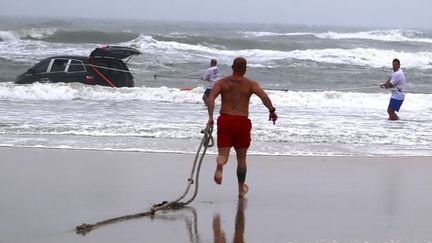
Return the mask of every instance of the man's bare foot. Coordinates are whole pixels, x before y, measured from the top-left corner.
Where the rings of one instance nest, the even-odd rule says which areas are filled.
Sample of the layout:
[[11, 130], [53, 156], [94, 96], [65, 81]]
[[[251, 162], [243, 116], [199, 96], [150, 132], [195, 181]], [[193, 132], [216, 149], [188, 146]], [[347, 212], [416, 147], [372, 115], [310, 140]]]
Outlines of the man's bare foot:
[[220, 184], [222, 183], [222, 179], [223, 167], [221, 165], [217, 165], [214, 175], [214, 179], [215, 183]]
[[243, 184], [242, 188], [239, 188], [239, 198], [242, 198], [246, 195], [249, 190], [249, 188], [247, 184]]

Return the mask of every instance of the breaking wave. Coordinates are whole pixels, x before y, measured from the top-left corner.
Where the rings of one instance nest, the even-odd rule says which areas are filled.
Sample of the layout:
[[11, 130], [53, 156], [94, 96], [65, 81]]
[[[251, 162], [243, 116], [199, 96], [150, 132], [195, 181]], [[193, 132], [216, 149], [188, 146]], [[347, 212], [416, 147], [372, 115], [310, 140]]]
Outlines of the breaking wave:
[[168, 60], [192, 60], [198, 58], [205, 60], [216, 55], [221, 62], [230, 63], [233, 57], [240, 55], [248, 59], [248, 63], [252, 66], [274, 66], [275, 61], [292, 59], [297, 60], [304, 60], [325, 63], [354, 65], [378, 68], [388, 67], [388, 62], [397, 56], [403, 61], [403, 66], [407, 68], [432, 69], [432, 52], [410, 52], [369, 48], [365, 48], [343, 49], [339, 48], [317, 49], [296, 50], [288, 51], [273, 50], [253, 49], [233, 50], [219, 49], [201, 45], [195, 45], [172, 41], [159, 41], [150, 36], [142, 35], [138, 38], [125, 44], [135, 46], [146, 52]]
[[91, 31], [68, 31], [58, 30], [48, 37], [43, 39], [44, 40], [49, 42], [68, 43], [105, 43], [107, 44], [125, 42], [130, 41], [138, 37], [139, 34], [128, 32], [113, 32]]
[[25, 28], [27, 29], [14, 30], [4, 31], [0, 31], [0, 40], [5, 41], [12, 41], [26, 39], [36, 39], [41, 40], [45, 38], [50, 38], [48, 37], [52, 35], [58, 30], [54, 28], [46, 28], [42, 29], [32, 28]]
[[[8, 40], [19, 40], [15, 41], [0, 42], [0, 55], [10, 60], [32, 63], [41, 58], [51, 55], [60, 55], [66, 53], [74, 55], [88, 55], [97, 45], [113, 43], [137, 48], [146, 54], [146, 58], [166, 63], [205, 62], [210, 58], [217, 56], [221, 63], [231, 64], [233, 58], [240, 55], [246, 57], [251, 67], [267, 67], [272, 68], [284, 65], [283, 61], [307, 61], [340, 65], [352, 65], [365, 67], [380, 68], [388, 67], [389, 61], [396, 57], [403, 60], [403, 68], [432, 69], [432, 51], [413, 51], [357, 47], [349, 49], [339, 48], [317, 48], [288, 50], [235, 48], [220, 45], [201, 43], [185, 43], [179, 38], [171, 40], [158, 40], [154, 36], [129, 32], [68, 31], [51, 29], [25, 31], [21, 34], [15, 31], [0, 31], [0, 38]], [[354, 36], [364, 36], [364, 38], [378, 37], [377, 31], [370, 32], [342, 33], [337, 34], [332, 32], [317, 34], [329, 38], [350, 38]], [[391, 33], [395, 35], [400, 32], [383, 31], [387, 34]], [[404, 34], [405, 38], [415, 39]], [[423, 39], [432, 43], [432, 39]], [[292, 34], [308, 34], [306, 33], [287, 33]], [[387, 39], [396, 40], [395, 36]], [[260, 36], [264, 32], [257, 32]]]
[[[182, 90], [178, 88], [159, 87], [157, 88], [148, 87], [120, 88], [114, 89], [109, 87], [99, 86], [90, 86], [77, 83], [53, 83], [45, 84], [37, 83], [25, 85], [16, 85], [12, 83], [0, 83], [0, 100], [85, 100], [102, 101], [106, 100], [119, 102], [130, 101], [165, 102], [184, 104], [184, 103], [201, 104], [201, 99], [203, 91], [202, 87], [197, 87], [190, 90]], [[382, 100], [386, 100], [390, 97], [388, 93], [364, 93], [358, 92], [324, 91], [281, 91], [269, 90], [268, 92], [276, 104], [285, 104], [289, 106], [300, 107], [349, 107], [375, 109], [383, 109], [383, 107], [377, 107], [378, 104], [388, 105]], [[411, 101], [404, 105], [404, 109], [409, 110], [421, 110], [432, 111], [432, 94], [417, 94], [409, 93], [407, 97]], [[253, 104], [260, 105], [261, 101], [255, 95], [250, 102]]]
[[39, 40], [48, 42], [61, 43], [100, 43], [107, 44], [125, 42], [130, 41], [138, 37], [140, 34], [129, 32], [109, 32], [90, 30], [81, 30], [77, 31], [71, 30], [64, 30], [53, 28], [38, 29], [34, 28], [29, 28], [25, 29], [6, 31], [0, 31], [0, 40], [6, 41], [25, 40]]
[[248, 38], [258, 37], [285, 36], [304, 36], [308, 35], [313, 36], [317, 38], [324, 39], [361, 39], [381, 41], [392, 42], [415, 42], [428, 43], [432, 44], [432, 38], [425, 37], [424, 33], [418, 31], [408, 30], [395, 29], [391, 30], [374, 30], [370, 31], [350, 32], [345, 33], [335, 32], [332, 31], [319, 33], [309, 32], [289, 32], [285, 33], [267, 32], [261, 32], [249, 31], [239, 32]]

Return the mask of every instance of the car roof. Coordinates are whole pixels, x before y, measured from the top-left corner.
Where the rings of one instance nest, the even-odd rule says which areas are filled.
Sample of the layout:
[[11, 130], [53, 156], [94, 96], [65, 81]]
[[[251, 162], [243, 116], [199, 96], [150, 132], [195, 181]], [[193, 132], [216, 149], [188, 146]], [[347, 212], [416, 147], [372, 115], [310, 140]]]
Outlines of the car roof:
[[60, 55], [56, 56], [51, 56], [43, 59], [42, 61], [50, 59], [73, 59], [85, 61], [89, 61], [91, 59], [95, 59], [116, 60], [120, 60], [120, 59], [109, 57], [100, 56], [92, 57], [85, 56], [69, 55]]
[[75, 55], [60, 55], [48, 57], [43, 59], [42, 61], [49, 59], [75, 59], [84, 61], [88, 61], [91, 59], [118, 59], [120, 60], [129, 57], [133, 55], [138, 55], [143, 54], [138, 50], [136, 49], [131, 47], [115, 46], [102, 46], [104, 47], [99, 47], [95, 49], [91, 52], [89, 56]]
[[90, 59], [90, 58], [86, 56], [70, 55], [59, 55], [57, 56], [51, 56], [43, 59], [43, 60], [52, 59], [71, 59], [86, 60]]

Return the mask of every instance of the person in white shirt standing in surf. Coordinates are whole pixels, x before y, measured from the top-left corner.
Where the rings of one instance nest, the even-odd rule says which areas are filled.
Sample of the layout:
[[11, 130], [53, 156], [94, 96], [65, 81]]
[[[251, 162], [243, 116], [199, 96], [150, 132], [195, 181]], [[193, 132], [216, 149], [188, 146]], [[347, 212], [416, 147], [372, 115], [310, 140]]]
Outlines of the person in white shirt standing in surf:
[[396, 112], [399, 112], [401, 106], [405, 98], [405, 93], [406, 79], [404, 74], [400, 67], [400, 62], [398, 59], [394, 59], [392, 63], [393, 68], [393, 72], [390, 76], [385, 83], [381, 84], [380, 87], [385, 89], [392, 88], [392, 93], [391, 97], [387, 111], [389, 115], [389, 120], [400, 120]]
[[215, 59], [211, 59], [210, 64], [210, 68], [206, 69], [205, 73], [204, 74], [201, 78], [202, 80], [206, 81], [205, 90], [202, 98], [206, 106], [208, 107], [208, 97], [210, 93], [210, 92], [214, 85], [216, 81], [220, 79], [220, 74], [219, 70], [217, 66], [217, 60]]

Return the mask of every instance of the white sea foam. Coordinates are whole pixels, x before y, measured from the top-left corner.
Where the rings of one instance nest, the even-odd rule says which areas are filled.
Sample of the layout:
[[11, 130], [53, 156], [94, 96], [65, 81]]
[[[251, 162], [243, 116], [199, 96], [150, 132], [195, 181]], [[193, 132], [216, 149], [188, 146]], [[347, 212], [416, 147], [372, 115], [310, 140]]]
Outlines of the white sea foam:
[[0, 42], [0, 56], [11, 60], [26, 63], [33, 64], [38, 61], [42, 59], [50, 56], [63, 55], [79, 55], [88, 56], [92, 50], [98, 46], [94, 44], [72, 44], [54, 43], [50, 43], [38, 40], [16, 40], [14, 41]]
[[[0, 118], [0, 132], [3, 145], [35, 147], [114, 150], [127, 151], [167, 151], [193, 153], [202, 136], [199, 132], [206, 124], [207, 114], [201, 99], [203, 89], [199, 88], [188, 91], [165, 87], [155, 88], [142, 87], [113, 89], [108, 87], [92, 86], [77, 84], [42, 84], [20, 85], [0, 83], [0, 110], [3, 114]], [[386, 93], [364, 93], [333, 91], [267, 91], [280, 117], [275, 127], [268, 120], [268, 113], [259, 98], [255, 96], [251, 99], [250, 118], [253, 122], [253, 142], [250, 152], [256, 154], [320, 155], [430, 155], [431, 133], [429, 118], [432, 114], [432, 94], [408, 94], [402, 108], [400, 122], [386, 122], [386, 110], [390, 94]], [[372, 149], [379, 146], [380, 150]]]
[[[148, 87], [122, 88], [113, 89], [109, 87], [99, 86], [90, 86], [77, 83], [64, 84], [62, 83], [51, 83], [45, 84], [37, 83], [26, 85], [17, 85], [10, 83], [0, 83], [0, 100], [85, 100], [102, 101], [106, 100], [113, 101], [139, 101], [198, 104], [202, 103], [201, 97], [203, 90], [201, 86], [187, 91], [176, 88], [160, 87], [156, 88]], [[382, 101], [388, 99], [390, 95], [387, 93], [372, 93], [329, 91], [321, 90], [323, 91], [268, 91], [275, 103], [290, 107], [304, 108], [315, 107], [369, 109], [382, 109], [386, 107], [387, 103]], [[408, 94], [403, 108], [411, 111], [432, 110], [432, 94]], [[262, 103], [257, 97], [253, 96], [251, 100], [252, 104], [258, 105]]]
[[300, 36], [311, 35], [315, 35], [314, 33], [310, 32], [295, 32], [279, 33], [275, 32], [259, 31], [241, 31], [238, 33], [248, 38], [258, 37], [262, 37], [281, 36]]
[[[131, 42], [119, 43], [121, 45], [138, 47], [145, 55], [152, 55], [159, 61], [167, 63], [174, 63], [195, 62], [198, 60], [205, 62], [210, 58], [217, 56], [220, 63], [225, 63], [229, 66], [234, 57], [241, 55], [248, 59], [248, 64], [252, 67], [268, 67], [272, 68], [277, 66], [277, 61], [286, 60], [291, 60], [310, 61], [322, 63], [354, 65], [376, 68], [388, 67], [388, 62], [396, 57], [403, 60], [403, 68], [432, 69], [432, 51], [413, 52], [367, 48], [342, 49], [338, 48], [316, 49], [297, 50], [287, 51], [255, 49], [232, 50], [220, 49], [213, 46], [194, 45], [172, 41], [159, 41], [150, 36], [142, 35]], [[88, 55], [98, 45], [90, 44], [77, 44], [49, 43], [41, 41], [29, 40], [18, 40], [20, 41], [0, 42], [0, 56], [5, 58], [22, 62], [34, 63], [44, 57], [67, 54], [76, 55]]]
[[19, 37], [15, 35], [16, 34], [10, 31], [0, 31], [0, 39], [4, 41], [16, 40], [20, 38]]
[[246, 37], [251, 38], [255, 38], [277, 36], [304, 36], [308, 35], [323, 39], [358, 39], [373, 40], [391, 42], [413, 42], [428, 43], [432, 43], [432, 39], [430, 38], [421, 37], [423, 33], [418, 31], [410, 30], [394, 29], [389, 30], [374, 30], [370, 31], [350, 32], [335, 32], [333, 31], [317, 33], [311, 32], [288, 32], [284, 33], [270, 32], [259, 32], [251, 31], [239, 32]]
[[45, 28], [41, 29], [33, 28], [28, 28], [24, 29], [14, 30], [4, 31], [0, 31], [0, 39], [4, 40], [5, 41], [11, 41], [28, 38], [35, 39], [43, 39], [54, 34], [55, 33], [57, 29], [55, 28]]
[[354, 49], [333, 49], [311, 50], [300, 50], [292, 51], [287, 53], [290, 58], [302, 60], [309, 60], [319, 62], [338, 64], [356, 65], [377, 68], [387, 67], [389, 61], [396, 57], [403, 60], [403, 67], [409, 68], [432, 69], [432, 52], [401, 52], [393, 50], [382, 50], [371, 48], [356, 48]]
[[0, 83], [0, 100], [73, 100], [77, 99], [90, 100], [108, 100], [127, 101], [131, 100], [152, 101], [158, 101], [178, 103], [191, 103], [202, 102], [201, 97], [203, 91], [201, 87], [191, 90], [186, 91], [176, 88], [159, 87], [159, 88], [142, 87], [130, 88], [121, 88], [113, 89], [109, 87], [101, 86], [90, 86], [77, 83], [71, 83], [67, 84], [61, 83], [37, 83], [25, 85], [16, 85], [12, 83]]
[[403, 60], [403, 66], [407, 68], [413, 68], [428, 69], [432, 68], [432, 52], [404, 52], [393, 50], [384, 50], [369, 48], [339, 49], [341, 48], [315, 49], [284, 51], [255, 49], [235, 50], [222, 50], [199, 45], [195, 45], [175, 42], [171, 41], [158, 41], [150, 36], [140, 36], [139, 38], [126, 44], [139, 46], [142, 51], [151, 53], [161, 58], [171, 61], [178, 59], [182, 61], [187, 60], [195, 60], [198, 58], [204, 61], [211, 57], [217, 56], [221, 63], [232, 63], [232, 58], [240, 55], [246, 57], [251, 66], [256, 65], [274, 67], [274, 61], [294, 59], [295, 60], [306, 60], [318, 62], [337, 64], [356, 65], [377, 68], [388, 67], [388, 62], [394, 58], [397, 57]]

